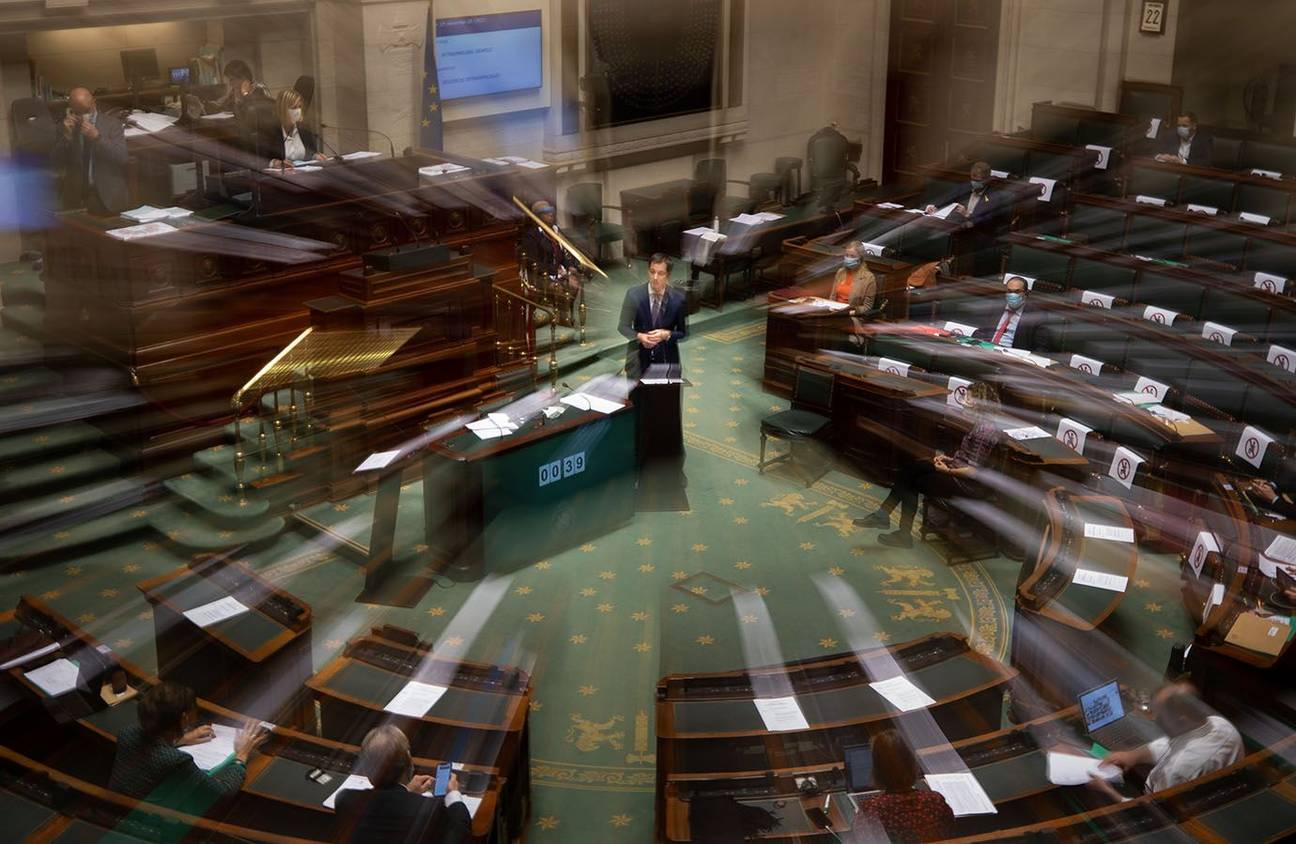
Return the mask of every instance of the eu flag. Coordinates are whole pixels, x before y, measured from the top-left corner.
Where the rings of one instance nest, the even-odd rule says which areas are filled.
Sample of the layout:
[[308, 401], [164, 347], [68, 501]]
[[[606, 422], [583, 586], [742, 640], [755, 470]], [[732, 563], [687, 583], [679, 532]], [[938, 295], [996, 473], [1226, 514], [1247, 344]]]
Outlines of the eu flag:
[[424, 67], [422, 77], [420, 119], [418, 136], [420, 148], [440, 150], [443, 143], [440, 93], [436, 65], [434, 20], [429, 7], [425, 40]]

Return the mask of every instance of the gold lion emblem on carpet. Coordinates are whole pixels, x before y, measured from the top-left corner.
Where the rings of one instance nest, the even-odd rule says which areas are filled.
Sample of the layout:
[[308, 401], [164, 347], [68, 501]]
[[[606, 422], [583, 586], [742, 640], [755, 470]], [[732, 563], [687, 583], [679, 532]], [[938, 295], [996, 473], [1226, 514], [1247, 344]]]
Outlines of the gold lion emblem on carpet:
[[773, 498], [761, 504], [762, 507], [769, 507], [781, 509], [789, 516], [794, 515], [796, 510], [802, 510], [807, 509], [811, 506], [802, 493], [792, 492], [779, 497]]
[[597, 723], [585, 719], [578, 713], [570, 713], [571, 723], [565, 737], [566, 742], [573, 744], [582, 752], [589, 752], [599, 749], [602, 744], [606, 743], [613, 749], [623, 749], [624, 730], [613, 731], [613, 726], [624, 721], [624, 716], [616, 715], [606, 721]]
[[901, 608], [901, 612], [891, 618], [898, 621], [909, 620], [945, 621], [952, 617], [951, 612], [943, 607], [939, 599], [933, 600], [918, 598], [912, 602], [904, 600], [888, 599], [890, 603]]
[[877, 565], [873, 567], [889, 576], [882, 582], [881, 586], [889, 586], [904, 583], [909, 589], [915, 589], [935, 586], [930, 581], [933, 576], [932, 570], [909, 566], [899, 566]]

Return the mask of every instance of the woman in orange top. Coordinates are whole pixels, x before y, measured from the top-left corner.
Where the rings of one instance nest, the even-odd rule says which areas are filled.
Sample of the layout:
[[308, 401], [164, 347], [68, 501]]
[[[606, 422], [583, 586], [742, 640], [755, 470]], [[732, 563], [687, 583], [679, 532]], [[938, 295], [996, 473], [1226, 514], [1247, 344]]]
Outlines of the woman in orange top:
[[853, 316], [873, 309], [877, 293], [877, 283], [875, 277], [862, 260], [860, 243], [852, 241], [845, 248], [841, 267], [835, 273], [832, 291], [832, 297], [834, 301], [845, 303], [850, 306], [849, 312]]

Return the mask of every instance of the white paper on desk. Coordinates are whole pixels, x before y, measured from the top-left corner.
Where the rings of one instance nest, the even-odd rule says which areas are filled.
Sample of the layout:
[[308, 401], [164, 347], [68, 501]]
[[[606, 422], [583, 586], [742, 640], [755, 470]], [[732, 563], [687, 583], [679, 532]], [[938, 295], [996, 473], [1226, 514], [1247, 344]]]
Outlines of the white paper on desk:
[[1050, 436], [1048, 432], [1036, 426], [1030, 426], [1004, 430], [1005, 434], [1011, 438], [1020, 441], [1045, 438]]
[[1103, 363], [1096, 359], [1076, 353], [1071, 356], [1069, 366], [1085, 374], [1099, 375], [1102, 371]]
[[9, 660], [0, 665], [0, 671], [5, 671], [22, 665], [58, 650], [60, 645], [56, 642], [52, 642], [42, 647]]
[[383, 152], [365, 150], [342, 154], [341, 157], [344, 161], [354, 161], [377, 157], [381, 157]]
[[1146, 138], [1155, 140], [1159, 131], [1162, 121], [1162, 119], [1158, 117], [1154, 117], [1150, 119], [1148, 131], [1144, 134]]
[[178, 116], [138, 111], [133, 111], [126, 117], [127, 121], [148, 133], [155, 133], [173, 125], [179, 120]]
[[1089, 144], [1084, 148], [1098, 152], [1098, 158], [1095, 164], [1095, 169], [1106, 170], [1109, 166], [1112, 147], [1093, 144]]
[[156, 221], [137, 225], [108, 230], [104, 233], [116, 239], [127, 241], [145, 238], [177, 231], [176, 228], [165, 223]]
[[1220, 550], [1217, 540], [1214, 534], [1208, 531], [1200, 531], [1189, 555], [1188, 561], [1193, 570], [1195, 576], [1200, 577], [1202, 568], [1208, 554], [1212, 552], [1219, 554]]
[[581, 393], [576, 393], [562, 398], [560, 402], [581, 410], [593, 411], [604, 414], [610, 414], [624, 407], [624, 404], [589, 394]]
[[419, 718], [427, 714], [447, 691], [448, 687], [414, 681], [410, 681], [384, 706], [384, 711]]
[[877, 361], [877, 368], [886, 373], [903, 377], [907, 377], [909, 372], [910, 367], [909, 363], [888, 358], [883, 357], [879, 357]]
[[1059, 421], [1056, 438], [1064, 444], [1079, 454], [1083, 454], [1087, 435], [1092, 429], [1074, 420], [1063, 417]]
[[1114, 296], [1096, 291], [1085, 290], [1081, 294], [1081, 302], [1087, 306], [1111, 309], [1114, 303]]
[[1126, 592], [1128, 577], [1082, 568], [1078, 568], [1074, 572], [1072, 582], [1078, 585], [1083, 585], [1121, 593]]
[[904, 208], [904, 206], [898, 203], [890, 202], [884, 202], [882, 203], [878, 203], [876, 207], [895, 210], [899, 210]]
[[325, 808], [335, 809], [335, 802], [339, 793], [344, 790], [371, 790], [373, 787], [367, 777], [350, 773], [343, 781], [341, 785], [324, 800], [322, 804]]
[[1214, 216], [1218, 214], [1218, 208], [1212, 206], [1190, 203], [1186, 206], [1186, 210], [1191, 213], [1200, 213], [1210, 216]]
[[960, 773], [926, 774], [925, 779], [929, 789], [942, 795], [955, 817], [979, 814], [990, 814], [997, 813], [997, 809], [973, 774], [969, 772]]
[[229, 119], [233, 119], [236, 115], [232, 112], [219, 112], [215, 113], [202, 115], [201, 119], [210, 120]]
[[1009, 279], [1017, 278], [1018, 279], [1022, 279], [1026, 284], [1028, 290], [1033, 290], [1033, 286], [1036, 280], [1036, 278], [1017, 273], [1005, 272], [1002, 276], [1003, 283], [1006, 285]]
[[928, 215], [939, 219], [946, 220], [959, 203], [955, 202], [947, 205]]
[[756, 212], [755, 216], [766, 222], [773, 222], [783, 218], [785, 215], [769, 211]]
[[1225, 594], [1225, 585], [1221, 583], [1214, 583], [1208, 596], [1204, 607], [1203, 614], [1208, 614], [1214, 606], [1222, 605]]
[[468, 428], [481, 440], [485, 440], [503, 437], [513, 432], [508, 430], [492, 426], [488, 428]]
[[1239, 212], [1239, 218], [1241, 221], [1263, 225], [1269, 225], [1271, 221], [1270, 216], [1247, 212]]
[[1115, 450], [1108, 472], [1109, 476], [1121, 483], [1127, 490], [1131, 489], [1139, 466], [1145, 460], [1124, 446], [1118, 446]]
[[1167, 200], [1163, 198], [1147, 195], [1137, 195], [1135, 199], [1136, 203], [1141, 204], [1147, 204], [1162, 207], [1167, 206]]
[[833, 300], [820, 298], [812, 298], [811, 304], [818, 308], [830, 311], [838, 311], [847, 309], [850, 307], [849, 303], [839, 302]]
[[500, 158], [488, 158], [482, 160], [488, 163], [493, 164], [501, 166], [507, 166], [513, 163]]
[[1147, 305], [1143, 313], [1143, 319], [1160, 325], [1173, 325], [1175, 319], [1179, 316], [1178, 312], [1152, 305]]
[[146, 204], [134, 209], [122, 212], [120, 216], [137, 223], [145, 223], [165, 219], [169, 215], [162, 209]]
[[1296, 576], [1296, 567], [1286, 564], [1280, 563], [1263, 554], [1257, 555], [1257, 566], [1266, 577], [1272, 578], [1276, 578], [1278, 568], [1281, 566], [1289, 575]]
[[504, 427], [504, 426], [515, 425], [512, 421], [507, 413], [499, 412], [492, 412], [487, 414], [487, 419], [499, 426]]
[[[474, 818], [477, 810], [483, 801], [482, 797], [466, 795], [461, 795], [461, 799], [468, 810], [471, 818]], [[431, 792], [425, 792], [423, 796], [432, 796]]]
[[1053, 785], [1087, 785], [1095, 775], [1103, 779], [1112, 780], [1120, 779], [1122, 775], [1121, 769], [1114, 766], [1103, 766], [1101, 760], [1088, 756], [1049, 751], [1046, 756], [1047, 778]]
[[172, 206], [160, 210], [164, 213], [167, 219], [181, 219], [189, 217], [193, 215], [195, 211], [177, 206]]
[[1113, 398], [1123, 403], [1133, 405], [1137, 407], [1143, 407], [1157, 403], [1155, 397], [1135, 391], [1131, 390], [1129, 391], [1123, 391], [1113, 392]]
[[1036, 366], [1042, 368], [1048, 368], [1055, 365], [1056, 362], [1049, 358], [1037, 355], [1031, 354], [1023, 358], [1023, 359]]
[[878, 257], [882, 256], [886, 246], [869, 242], [863, 243], [863, 249], [868, 256]]
[[1232, 340], [1237, 330], [1214, 322], [1206, 321], [1203, 326], [1202, 333], [1203, 338], [1231, 347]]
[[1084, 534], [1085, 538], [1091, 538], [1128, 543], [1133, 543], [1136, 539], [1132, 528], [1119, 526], [1093, 523], [1084, 523]]
[[501, 437], [513, 433], [517, 430], [517, 426], [509, 422], [499, 422], [488, 417], [484, 419], [476, 420], [468, 423], [464, 426], [474, 433], [482, 440]]
[[1287, 564], [1296, 564], [1296, 538], [1284, 535], [1277, 535], [1265, 551], [1265, 555], [1271, 558]]
[[294, 160], [290, 162], [295, 168], [299, 168], [314, 165], [314, 159], [301, 159], [299, 160]]
[[235, 739], [238, 731], [236, 728], [220, 724], [211, 724], [211, 728], [215, 735], [212, 740], [199, 744], [186, 746], [177, 748], [182, 752], [192, 757], [197, 767], [204, 771], [209, 771], [219, 766], [233, 755], [235, 751]]
[[1264, 461], [1268, 449], [1274, 438], [1255, 426], [1245, 426], [1235, 449], [1235, 455], [1258, 469]]
[[903, 712], [907, 712], [932, 706], [935, 702], [930, 696], [910, 681], [907, 676], [902, 674], [882, 681], [869, 682], [869, 685], [895, 708]]
[[1035, 176], [1028, 179], [1030, 183], [1038, 184], [1043, 187], [1037, 200], [1046, 203], [1051, 202], [1053, 193], [1057, 180]]
[[755, 226], [765, 221], [762, 218], [754, 214], [749, 214], [744, 212], [735, 217], [729, 219], [729, 221], [749, 226]]
[[950, 376], [947, 383], [947, 389], [948, 391], [946, 401], [947, 405], [961, 409], [965, 408], [967, 397], [967, 388], [973, 383], [969, 380], [955, 376]]
[[1139, 376], [1136, 382], [1134, 391], [1153, 399], [1158, 402], [1164, 401], [1169, 386], [1144, 376]]
[[1168, 422], [1177, 423], [1181, 423], [1191, 421], [1192, 417], [1189, 415], [1165, 406], [1161, 404], [1154, 404], [1146, 407], [1146, 410], [1153, 415]]
[[1284, 369], [1289, 372], [1296, 372], [1296, 351], [1277, 345], [1270, 345], [1267, 355], [1267, 362]]
[[977, 329], [973, 326], [953, 321], [948, 321], [944, 323], [943, 330], [955, 336], [961, 336], [972, 337]]
[[400, 450], [391, 450], [372, 454], [363, 461], [354, 471], [359, 472], [385, 468], [388, 465], [400, 454]]
[[44, 666], [24, 673], [25, 677], [51, 697], [55, 697], [73, 690], [77, 688], [78, 682], [79, 668], [77, 664], [66, 658], [61, 658], [53, 661]]
[[525, 160], [523, 161], [516, 162], [518, 166], [530, 169], [540, 169], [547, 168], [549, 165], [545, 163], [532, 160]]
[[999, 170], [991, 169], [991, 176], [1001, 179], [1005, 179], [1009, 178], [1010, 174], [1008, 171]]
[[753, 699], [754, 704], [767, 730], [775, 732], [806, 730], [810, 727], [794, 696], [773, 698]]
[[1282, 172], [1268, 170], [1257, 168], [1252, 168], [1249, 174], [1277, 180], [1282, 179]]
[[128, 126], [124, 128], [123, 135], [127, 138], [142, 137], [151, 134], [146, 131], [138, 128]]
[[720, 242], [727, 239], [727, 235], [711, 230], [707, 230], [699, 236], [701, 239], [708, 242]]
[[1285, 289], [1286, 278], [1278, 275], [1258, 271], [1254, 273], [1254, 287], [1273, 293], [1283, 293]]
[[248, 607], [230, 595], [214, 601], [186, 611], [182, 614], [197, 626], [204, 628], [248, 611]]

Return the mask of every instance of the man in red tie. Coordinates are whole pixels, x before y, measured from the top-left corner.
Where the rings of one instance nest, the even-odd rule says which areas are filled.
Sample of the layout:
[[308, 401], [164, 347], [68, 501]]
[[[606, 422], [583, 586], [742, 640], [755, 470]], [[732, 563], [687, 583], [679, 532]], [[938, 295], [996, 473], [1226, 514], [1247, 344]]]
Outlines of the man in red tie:
[[1006, 282], [1005, 306], [996, 323], [994, 328], [987, 332], [983, 329], [977, 332], [978, 336], [983, 336], [988, 333], [990, 341], [996, 344], [1012, 348], [1029, 348], [1033, 333], [1034, 314], [1027, 318], [1026, 311], [1026, 301], [1029, 292], [1027, 282], [1019, 276], [1010, 276]]

